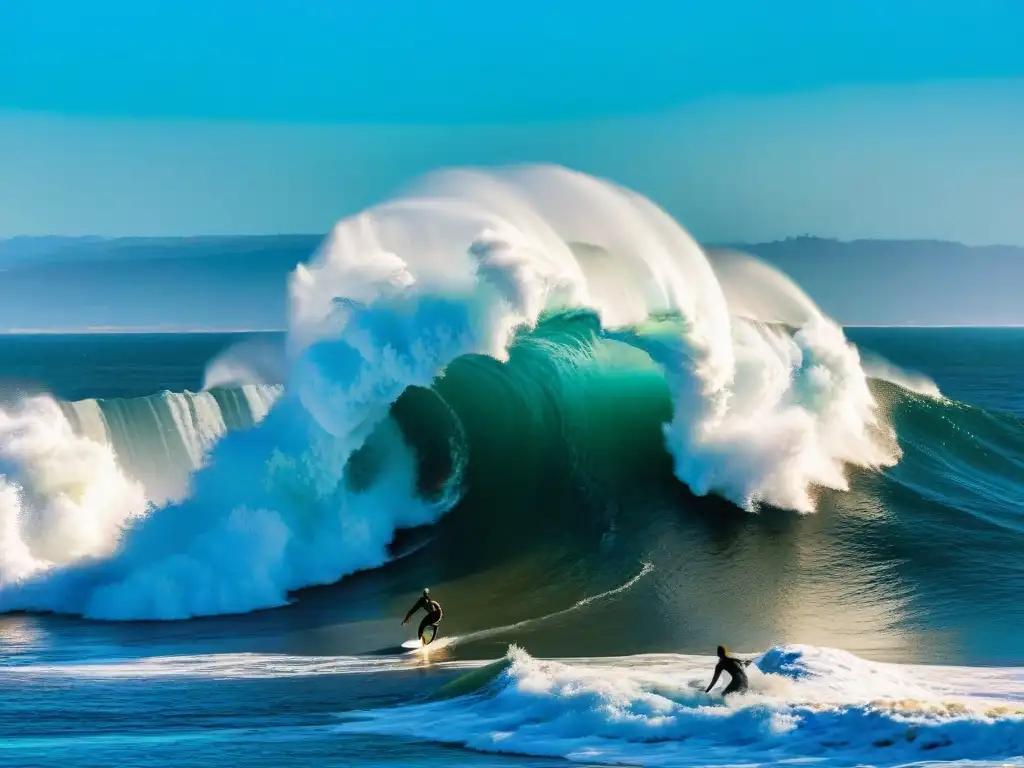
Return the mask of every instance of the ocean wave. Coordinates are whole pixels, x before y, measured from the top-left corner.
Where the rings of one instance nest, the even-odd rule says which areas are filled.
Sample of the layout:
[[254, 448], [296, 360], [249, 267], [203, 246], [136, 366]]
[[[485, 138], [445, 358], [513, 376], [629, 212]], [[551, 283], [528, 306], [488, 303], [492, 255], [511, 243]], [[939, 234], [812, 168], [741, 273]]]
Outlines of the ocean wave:
[[891, 402], [890, 408], [895, 422], [900, 428], [901, 442], [909, 460], [888, 474], [889, 479], [915, 496], [947, 510], [954, 516], [969, 515], [990, 525], [1020, 533], [1024, 532], [1024, 516], [1020, 507], [1021, 489], [1024, 484], [1024, 424], [1020, 418], [933, 396], [929, 393], [912, 397], [901, 387], [894, 392], [882, 392], [880, 398]]
[[[340, 222], [308, 264], [297, 267], [290, 281], [291, 316], [284, 389], [251, 384], [199, 393], [165, 393], [136, 401], [67, 404], [49, 412], [69, 438], [94, 444], [118, 476], [84, 473], [78, 490], [84, 498], [103, 498], [103, 510], [82, 509], [82, 524], [102, 531], [103, 546], [19, 573], [0, 590], [0, 609], [52, 610], [108, 619], [172, 619], [281, 606], [297, 588], [330, 582], [389, 561], [395, 531], [435, 522], [456, 504], [475, 480], [492, 481], [471, 468], [490, 440], [507, 447], [516, 435], [527, 460], [544, 463], [549, 445], [567, 452], [582, 484], [606, 482], [615, 474], [593, 464], [624, 451], [596, 433], [641, 411], [640, 424], [653, 424], [657, 450], [670, 456], [674, 475], [697, 496], [715, 494], [750, 512], [768, 506], [813, 513], [819, 488], [846, 490], [849, 466], [873, 470], [895, 465], [902, 454], [886, 409], [879, 406], [857, 350], [788, 278], [749, 257], [733, 253], [710, 259], [668, 215], [635, 193], [566, 169], [544, 167], [498, 172], [442, 172], [406, 194]], [[35, 461], [16, 455], [4, 475], [13, 495], [34, 487], [49, 502], [67, 493], [59, 487], [33, 485]], [[209, 382], [261, 381], [244, 349], [211, 366]], [[132, 432], [150, 418], [145, 437]], [[249, 429], [228, 430], [232, 418]]]
[[124, 527], [148, 512], [148, 503], [141, 484], [126, 476], [108, 445], [76, 433], [54, 399], [34, 396], [13, 408], [0, 410], [0, 590], [11, 588], [40, 573], [50, 572], [73, 563], [112, 555]]
[[935, 382], [922, 373], [907, 370], [897, 366], [876, 353], [868, 352], [861, 352], [864, 370], [869, 377], [876, 380], [890, 382], [909, 392], [936, 400], [942, 400], [946, 399]]
[[111, 556], [126, 529], [151, 512], [154, 506], [186, 495], [191, 473], [204, 465], [207, 452], [228, 430], [249, 428], [264, 418], [281, 388], [245, 385], [235, 389], [193, 393], [164, 392], [136, 399], [92, 399], [65, 403], [48, 396], [33, 396], [0, 411], [0, 553], [0, 586], [16, 584], [33, 575], [78, 562]]
[[204, 466], [210, 448], [227, 432], [252, 427], [263, 419], [282, 392], [282, 387], [272, 384], [241, 383], [232, 388], [217, 387], [197, 392], [161, 392], [147, 397], [118, 399], [92, 399], [69, 402], [57, 402], [75, 434], [111, 448], [118, 464], [129, 477], [142, 483], [150, 502], [160, 504], [179, 499], [187, 493], [190, 474]]
[[386, 735], [461, 745], [477, 751], [569, 759], [574, 762], [660, 766], [758, 765], [810, 759], [825, 760], [834, 765], [896, 765], [929, 761], [1018, 759], [1024, 749], [1024, 681], [1020, 668], [997, 669], [909, 667], [868, 662], [842, 651], [804, 646], [779, 646], [758, 657], [750, 672], [751, 692], [726, 699], [702, 692], [714, 666], [713, 658], [664, 655], [564, 662], [539, 660], [513, 645], [503, 664], [484, 675], [468, 672], [462, 695], [442, 697], [436, 701], [340, 715], [339, 732]]
[[[898, 765], [958, 761], [1002, 765], [1019, 764], [1024, 744], [1024, 673], [1020, 667], [921, 666], [870, 662], [838, 649], [785, 644], [756, 655], [749, 671], [751, 691], [728, 699], [703, 692], [716, 662], [713, 657], [659, 653], [607, 658], [539, 659], [514, 645], [497, 661], [443, 661], [430, 664], [439, 682], [416, 700], [384, 708], [336, 713], [335, 732], [386, 736], [463, 746], [476, 751], [567, 759], [574, 762], [655, 766], [762, 765], [809, 759], [834, 765]], [[70, 664], [0, 666], [0, 674], [12, 683], [47, 684], [70, 680], [259, 680], [324, 676], [405, 674], [423, 666], [415, 656], [371, 657], [350, 656], [318, 657], [247, 653], [153, 657]]]
[[208, 390], [241, 387], [256, 385], [263, 387], [282, 387], [287, 378], [288, 362], [283, 343], [275, 339], [261, 338], [246, 338], [232, 345], [208, 362], [204, 374], [203, 391]]

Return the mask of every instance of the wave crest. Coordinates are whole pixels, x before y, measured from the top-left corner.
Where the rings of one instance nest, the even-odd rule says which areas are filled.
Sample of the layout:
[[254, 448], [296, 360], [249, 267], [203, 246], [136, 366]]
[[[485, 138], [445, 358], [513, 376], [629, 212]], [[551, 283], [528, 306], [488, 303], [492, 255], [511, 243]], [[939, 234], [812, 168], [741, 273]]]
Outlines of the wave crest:
[[[814, 509], [813, 486], [846, 487], [845, 463], [876, 467], [896, 462], [898, 449], [873, 400], [855, 347], [784, 276], [746, 257], [735, 257], [736, 269], [719, 271], [684, 230], [649, 200], [615, 185], [558, 167], [530, 167], [497, 172], [449, 171], [433, 175], [400, 197], [340, 222], [308, 264], [297, 266], [288, 285], [291, 304], [285, 391], [257, 427], [228, 434], [208, 452], [204, 443], [188, 495], [133, 520], [114, 554], [100, 562], [56, 569], [0, 594], [0, 607], [70, 611], [100, 618], [174, 618], [257, 609], [287, 603], [289, 591], [385, 563], [395, 530], [436, 521], [459, 499], [464, 452], [456, 430], [451, 433], [449, 475], [436, 493], [423, 495], [417, 456], [390, 415], [395, 402], [411, 388], [430, 388], [455, 360], [476, 354], [506, 361], [514, 339], [530, 332], [547, 313], [581, 307], [597, 313], [601, 339], [628, 344], [649, 356], [668, 384], [674, 414], [663, 432], [679, 478], [696, 494], [716, 493], [752, 511], [761, 503], [808, 512]], [[797, 306], [802, 313], [799, 328], [777, 328], [762, 307]], [[729, 305], [760, 290], [768, 305]]]
[[33, 576], [86, 559], [109, 556], [117, 546], [123, 528], [149, 511], [143, 486], [125, 475], [108, 446], [75, 433], [56, 401], [48, 397], [32, 397], [13, 409], [0, 410], [0, 589], [7, 588]]
[[[843, 765], [896, 765], [927, 760], [999, 760], [1018, 756], [1024, 739], [1024, 703], [1020, 699], [1017, 669], [993, 670], [987, 677], [989, 695], [983, 698], [976, 693], [975, 670], [963, 668], [916, 669], [912, 676], [901, 666], [870, 663], [842, 651], [804, 646], [774, 647], [751, 667], [751, 693], [728, 700], [702, 692], [714, 667], [714, 658], [669, 655], [561, 662], [536, 659], [513, 645], [501, 667], [471, 672], [447, 686], [435, 702], [346, 714], [339, 730], [344, 733], [377, 734], [463, 745], [479, 751], [568, 759], [587, 763], [674, 766], [788, 762], [816, 755]], [[776, 671], [780, 657], [789, 660], [781, 674]]]

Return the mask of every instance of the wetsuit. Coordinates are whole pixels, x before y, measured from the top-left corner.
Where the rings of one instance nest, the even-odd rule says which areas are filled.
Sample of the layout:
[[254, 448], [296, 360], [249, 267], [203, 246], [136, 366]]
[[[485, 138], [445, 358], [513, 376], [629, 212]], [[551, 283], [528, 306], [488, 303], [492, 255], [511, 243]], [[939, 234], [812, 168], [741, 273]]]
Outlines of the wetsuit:
[[416, 603], [408, 612], [403, 623], [407, 622], [415, 612], [422, 608], [427, 611], [427, 616], [421, 621], [418, 631], [418, 639], [422, 641], [422, 637], [425, 630], [428, 626], [435, 626], [435, 635], [437, 626], [441, 620], [443, 615], [440, 604], [424, 595]]
[[720, 658], [714, 672], [713, 679], [705, 692], [710, 692], [717, 682], [722, 672], [727, 672], [731, 677], [731, 681], [723, 691], [723, 695], [728, 695], [732, 693], [746, 691], [749, 685], [747, 676], [743, 668], [751, 663], [751, 661], [725, 656]]

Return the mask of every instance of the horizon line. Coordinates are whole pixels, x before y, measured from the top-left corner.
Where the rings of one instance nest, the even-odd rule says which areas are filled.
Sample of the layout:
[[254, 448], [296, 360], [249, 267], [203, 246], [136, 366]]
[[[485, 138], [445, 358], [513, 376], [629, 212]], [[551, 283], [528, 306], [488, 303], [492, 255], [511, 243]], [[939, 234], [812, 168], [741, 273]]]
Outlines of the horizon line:
[[[87, 234], [30, 234], [0, 235], [0, 243], [22, 240], [82, 240], [101, 241], [134, 240], [208, 240], [243, 238], [315, 238], [326, 239], [330, 234], [330, 229], [323, 233], [306, 232], [220, 233], [166, 234], [143, 234], [109, 235]], [[969, 248], [997, 248], [1001, 247], [1024, 248], [1024, 241], [1017, 243], [1006, 242], [966, 243], [962, 241], [924, 236], [878, 237], [863, 236], [850, 239], [843, 239], [836, 236], [803, 233], [761, 240], [721, 242], [697, 242], [703, 248], [720, 248], [781, 243], [803, 240], [819, 240], [847, 244], [868, 242], [909, 243], [935, 243], [959, 245]]]
[[867, 328], [909, 328], [932, 329], [962, 329], [966, 328], [983, 329], [1011, 329], [1024, 328], [1024, 322], [1012, 323], [991, 324], [985, 323], [963, 324], [926, 324], [904, 323], [882, 324], [839, 324], [843, 329]]
[[[179, 335], [288, 333], [288, 328], [191, 327], [145, 326], [95, 326], [97, 327], [48, 329], [42, 328], [22, 328], [0, 329], [0, 337], [8, 336], [111, 335]], [[1024, 323], [992, 324], [876, 324], [855, 323], [851, 324], [839, 324], [842, 329], [982, 329], [1024, 329]]]
[[53, 329], [37, 328], [18, 328], [0, 329], [0, 336], [87, 335], [180, 335], [286, 333], [288, 328], [191, 327], [155, 326], [94, 326], [81, 328], [57, 328]]

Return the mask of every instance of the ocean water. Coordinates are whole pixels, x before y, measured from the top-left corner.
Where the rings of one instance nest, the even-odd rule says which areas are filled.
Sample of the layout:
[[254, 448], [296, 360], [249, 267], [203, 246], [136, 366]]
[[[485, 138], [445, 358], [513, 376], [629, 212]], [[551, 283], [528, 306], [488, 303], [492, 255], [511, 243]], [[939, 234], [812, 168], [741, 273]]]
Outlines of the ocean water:
[[[511, 765], [827, 765], [1024, 764], [1024, 397], [1024, 330], [839, 328], [782, 274], [740, 254], [706, 254], [649, 201], [584, 176], [537, 168], [509, 176], [441, 175], [411, 195], [343, 223], [289, 282], [288, 334], [19, 336], [0, 341], [0, 765]], [[402, 616], [426, 585], [445, 607], [439, 638], [424, 652], [405, 652]], [[719, 642], [753, 659], [750, 694], [728, 700], [704, 693]]]

